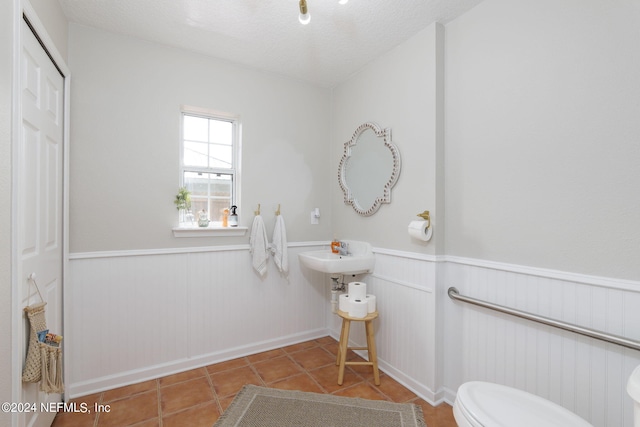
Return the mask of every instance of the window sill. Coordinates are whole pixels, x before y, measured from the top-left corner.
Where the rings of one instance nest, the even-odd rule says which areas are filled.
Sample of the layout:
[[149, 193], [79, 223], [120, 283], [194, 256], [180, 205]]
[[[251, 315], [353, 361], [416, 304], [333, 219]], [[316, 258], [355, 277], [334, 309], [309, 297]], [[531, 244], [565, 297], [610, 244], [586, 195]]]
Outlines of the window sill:
[[180, 238], [183, 237], [219, 237], [240, 236], [244, 236], [249, 228], [244, 226], [232, 227], [211, 226], [207, 227], [186, 226], [182, 227], [174, 227], [173, 230], [174, 237]]

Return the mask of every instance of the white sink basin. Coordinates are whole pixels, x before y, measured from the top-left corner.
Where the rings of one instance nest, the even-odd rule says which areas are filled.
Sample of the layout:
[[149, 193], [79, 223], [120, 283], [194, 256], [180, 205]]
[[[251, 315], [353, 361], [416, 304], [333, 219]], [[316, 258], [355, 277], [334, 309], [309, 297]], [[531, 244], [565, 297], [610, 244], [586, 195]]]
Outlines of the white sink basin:
[[325, 273], [338, 274], [353, 274], [368, 273], [372, 272], [375, 264], [375, 258], [370, 244], [365, 242], [344, 240], [348, 245], [349, 255], [334, 254], [329, 249], [323, 250], [304, 252], [299, 254], [299, 258], [302, 264], [311, 269]]

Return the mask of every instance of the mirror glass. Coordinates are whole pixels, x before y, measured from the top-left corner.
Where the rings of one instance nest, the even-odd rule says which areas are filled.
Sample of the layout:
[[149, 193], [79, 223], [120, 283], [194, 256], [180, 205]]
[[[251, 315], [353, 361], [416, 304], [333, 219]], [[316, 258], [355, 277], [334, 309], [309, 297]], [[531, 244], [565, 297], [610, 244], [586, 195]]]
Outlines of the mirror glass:
[[361, 215], [368, 216], [376, 212], [382, 203], [390, 203], [390, 195], [391, 189], [397, 180], [400, 170], [400, 158], [398, 149], [391, 141], [391, 129], [380, 129], [375, 123], [366, 123], [357, 128], [351, 140], [345, 143], [344, 154], [340, 162], [339, 175], [339, 181], [345, 196], [345, 204], [351, 204], [355, 211]]

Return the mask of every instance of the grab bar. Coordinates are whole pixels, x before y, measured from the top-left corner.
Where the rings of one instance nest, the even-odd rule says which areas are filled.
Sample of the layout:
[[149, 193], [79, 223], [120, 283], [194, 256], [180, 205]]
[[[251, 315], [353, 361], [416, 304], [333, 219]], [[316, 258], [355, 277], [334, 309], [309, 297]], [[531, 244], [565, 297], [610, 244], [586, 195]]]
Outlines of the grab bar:
[[460, 295], [459, 291], [454, 287], [448, 288], [448, 294], [451, 299], [457, 300], [465, 302], [522, 318], [551, 326], [582, 335], [601, 340], [636, 350], [640, 350], [640, 342], [628, 339], [627, 338], [564, 322], [531, 313], [518, 310], [466, 296]]

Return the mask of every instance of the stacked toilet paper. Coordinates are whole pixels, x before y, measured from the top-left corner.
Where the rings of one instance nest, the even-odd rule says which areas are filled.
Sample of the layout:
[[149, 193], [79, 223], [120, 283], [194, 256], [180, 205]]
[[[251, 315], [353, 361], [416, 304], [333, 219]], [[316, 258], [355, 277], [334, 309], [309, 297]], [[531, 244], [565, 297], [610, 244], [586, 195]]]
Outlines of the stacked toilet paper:
[[339, 300], [339, 310], [348, 313], [350, 317], [359, 318], [364, 318], [369, 313], [376, 312], [376, 296], [366, 293], [366, 283], [362, 282], [350, 282], [348, 285], [348, 293], [340, 295]]

